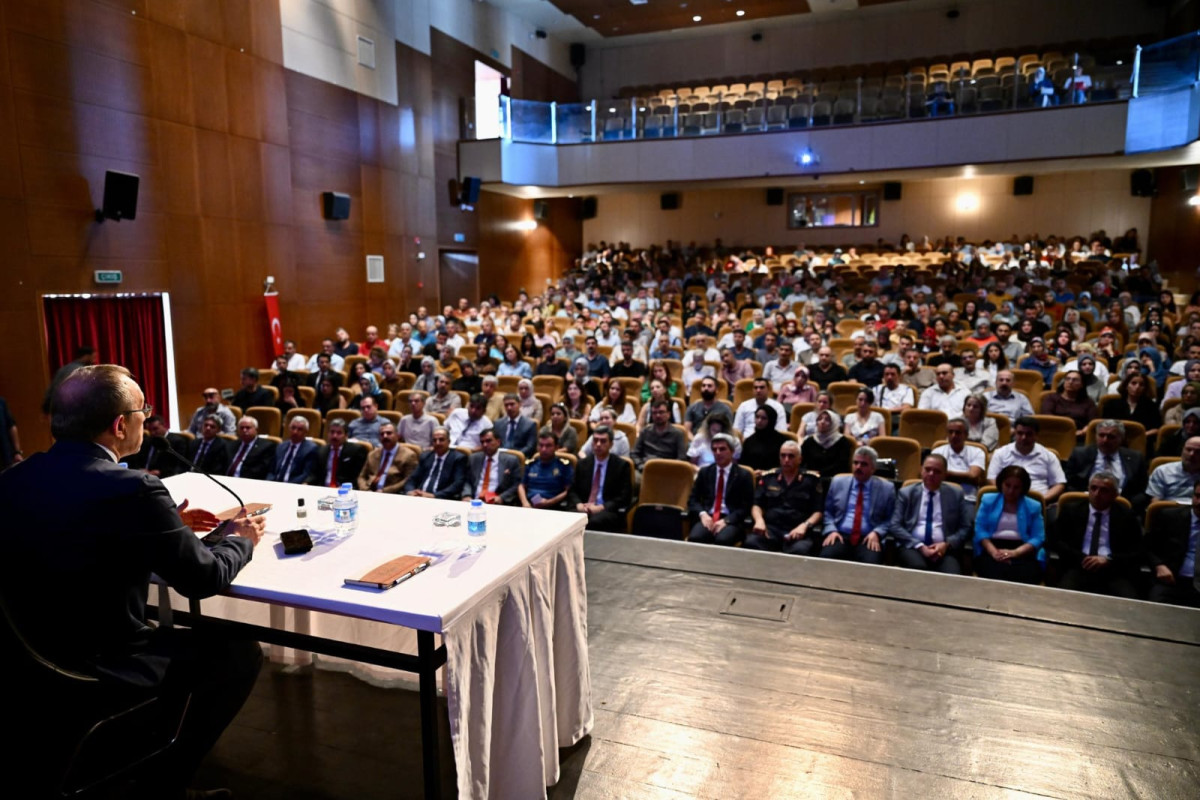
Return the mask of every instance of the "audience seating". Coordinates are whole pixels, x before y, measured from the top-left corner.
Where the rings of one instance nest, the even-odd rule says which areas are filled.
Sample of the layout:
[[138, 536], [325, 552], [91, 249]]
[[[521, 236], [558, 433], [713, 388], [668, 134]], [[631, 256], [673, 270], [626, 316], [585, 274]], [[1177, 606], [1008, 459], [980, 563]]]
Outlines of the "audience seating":
[[[695, 466], [688, 462], [656, 459], [647, 462], [643, 467], [640, 497], [636, 505], [629, 511], [628, 530], [636, 535], [649, 535], [661, 538], [678, 538], [682, 540], [686, 537], [687, 509], [691, 488], [698, 470]], [[666, 531], [645, 530], [635, 524], [638, 510], [643, 507], [677, 510], [680, 516], [678, 537], [674, 536], [674, 530]]]
[[[1145, 428], [1142, 424], [1131, 421], [1122, 421], [1125, 431], [1125, 439], [1124, 446], [1141, 453], [1146, 453], [1147, 438]], [[1089, 446], [1096, 444], [1096, 431], [1103, 419], [1094, 419], [1086, 426], [1084, 444]]]
[[897, 475], [897, 480], [919, 479], [921, 475], [922, 447], [921, 443], [915, 439], [901, 437], [884, 436], [871, 439], [870, 445], [876, 452], [881, 459], [894, 459], [896, 463]]
[[292, 419], [296, 417], [301, 417], [307, 420], [309, 424], [310, 435], [315, 435], [323, 431], [323, 420], [319, 411], [311, 408], [295, 408], [289, 410], [285, 416], [283, 422], [283, 432], [286, 433]]
[[899, 421], [898, 436], [913, 439], [923, 444], [936, 441], [940, 437], [945, 437], [948, 415], [941, 411], [920, 409], [913, 408], [902, 412]]
[[1076, 428], [1074, 421], [1068, 418], [1051, 415], [1035, 414], [1034, 418], [1039, 422], [1040, 430], [1038, 437], [1038, 442], [1049, 449], [1056, 451], [1062, 459], [1068, 458], [1077, 444]]
[[245, 410], [245, 415], [254, 418], [258, 423], [258, 430], [261, 435], [270, 435], [275, 436], [279, 435], [282, 429], [282, 414], [279, 408], [263, 406], [251, 406]]

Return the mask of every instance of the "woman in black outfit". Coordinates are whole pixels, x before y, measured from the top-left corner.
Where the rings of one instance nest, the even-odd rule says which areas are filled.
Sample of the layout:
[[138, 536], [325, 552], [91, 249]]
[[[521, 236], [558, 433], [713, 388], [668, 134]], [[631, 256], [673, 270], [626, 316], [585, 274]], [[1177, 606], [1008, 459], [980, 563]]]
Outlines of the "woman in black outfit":
[[771, 470], [779, 467], [779, 453], [781, 445], [790, 438], [776, 429], [778, 414], [776, 410], [768, 404], [757, 409], [755, 413], [755, 431], [743, 442], [740, 463], [755, 470]]

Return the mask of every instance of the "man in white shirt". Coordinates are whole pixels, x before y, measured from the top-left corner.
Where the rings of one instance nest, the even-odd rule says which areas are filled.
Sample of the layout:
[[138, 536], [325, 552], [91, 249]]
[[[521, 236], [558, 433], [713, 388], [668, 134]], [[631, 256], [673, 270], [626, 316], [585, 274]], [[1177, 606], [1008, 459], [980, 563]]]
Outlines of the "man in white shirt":
[[453, 348], [454, 355], [461, 349], [467, 342], [458, 331], [458, 324], [456, 319], [449, 319], [445, 324], [447, 338], [445, 343]]
[[977, 352], [968, 348], [963, 350], [960, 356], [963, 365], [954, 369], [954, 382], [971, 394], [983, 392], [988, 389], [991, 379], [989, 372], [978, 368]]
[[411, 353], [416, 353], [421, 350], [421, 346], [412, 339], [412, 327], [410, 323], [405, 322], [400, 324], [399, 334], [391, 343], [389, 347], [388, 354], [390, 357], [399, 358], [405, 347], [409, 347]]
[[337, 371], [344, 371], [344, 359], [339, 355], [334, 352], [334, 340], [327, 338], [322, 340], [321, 351], [312, 355], [307, 363], [305, 368], [309, 372], [313, 372], [317, 371], [317, 359], [318, 355], [323, 354], [329, 355], [331, 368]]
[[755, 413], [760, 406], [769, 405], [775, 409], [777, 415], [776, 430], [787, 433], [788, 417], [782, 405], [770, 396], [770, 383], [764, 378], [760, 377], [755, 379], [753, 386], [753, 397], [740, 404], [735, 413], [734, 428], [741, 434], [743, 441], [755, 432]]
[[1015, 464], [1025, 469], [1031, 480], [1031, 490], [1041, 493], [1046, 504], [1053, 503], [1066, 489], [1066, 477], [1059, 458], [1037, 442], [1040, 425], [1036, 419], [1031, 416], [1018, 418], [1014, 425], [1014, 442], [996, 449], [992, 457], [987, 474], [988, 480], [994, 482], [998, 474], [1004, 467]]
[[793, 360], [794, 348], [791, 340], [785, 339], [780, 342], [778, 349], [779, 357], [765, 366], [762, 376], [771, 383], [774, 392], [778, 393], [784, 385], [791, 382], [799, 368], [799, 364]]
[[704, 350], [698, 349], [688, 353], [691, 359], [684, 364], [681, 377], [683, 383], [685, 395], [690, 396], [692, 384], [704, 377], [715, 377], [716, 371], [714, 367], [705, 363]]
[[698, 334], [692, 338], [692, 345], [683, 356], [682, 363], [685, 368], [690, 365], [699, 357], [699, 361], [702, 363], [706, 361], [717, 362], [721, 359], [719, 351], [711, 346], [711, 340], [705, 334]]
[[955, 384], [954, 377], [954, 368], [948, 363], [940, 363], [935, 370], [935, 385], [923, 391], [920, 397], [918, 405], [918, 409], [943, 411], [948, 417], [960, 415], [963, 411], [963, 405], [969, 394], [967, 390]]
[[485, 415], [487, 400], [481, 392], [470, 396], [467, 408], [459, 408], [450, 412], [445, 421], [445, 426], [450, 434], [451, 447], [463, 446], [475, 451], [481, 450], [480, 433], [493, 427], [493, 422]]
[[307, 362], [303, 356], [297, 352], [296, 343], [292, 340], [286, 340], [284, 356], [287, 358], [287, 369], [290, 371], [305, 371]]
[[915, 399], [913, 388], [909, 385], [900, 382], [900, 367], [895, 363], [886, 363], [883, 372], [883, 382], [873, 389], [874, 405], [893, 411], [893, 419], [898, 423], [900, 413], [914, 407]]
[[594, 334], [598, 345], [615, 349], [619, 347], [621, 339], [620, 333], [613, 327], [609, 319], [603, 319]]
[[977, 493], [977, 487], [985, 476], [986, 452], [983, 448], [967, 445], [968, 424], [962, 416], [954, 416], [947, 422], [947, 443], [933, 449], [931, 454], [937, 454], [946, 459], [948, 472], [946, 478], [960, 484], [968, 500], [974, 503]]

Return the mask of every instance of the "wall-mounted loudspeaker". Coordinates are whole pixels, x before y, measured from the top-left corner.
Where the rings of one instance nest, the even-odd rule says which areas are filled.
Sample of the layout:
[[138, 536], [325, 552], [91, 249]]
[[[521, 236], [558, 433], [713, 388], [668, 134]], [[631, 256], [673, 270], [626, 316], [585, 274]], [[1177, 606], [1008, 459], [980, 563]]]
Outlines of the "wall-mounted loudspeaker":
[[1130, 190], [1132, 196], [1141, 197], [1153, 197], [1156, 192], [1156, 186], [1155, 175], [1151, 170], [1145, 169], [1140, 169], [1132, 172], [1130, 178]]
[[902, 199], [902, 184], [899, 182], [885, 182], [883, 185], [883, 199], [889, 201], [897, 201]]
[[784, 190], [778, 187], [766, 188], [766, 204], [769, 206], [779, 206], [784, 204]]
[[663, 193], [660, 198], [660, 206], [661, 210], [677, 210], [680, 206], [680, 194], [675, 192]]
[[478, 202], [481, 185], [481, 179], [468, 176], [463, 178], [461, 185], [461, 194], [460, 203], [473, 206]]
[[1013, 196], [1021, 196], [1032, 195], [1034, 188], [1034, 180], [1033, 176], [1016, 176], [1013, 181]]
[[1185, 193], [1191, 194], [1195, 194], [1200, 186], [1200, 166], [1186, 166], [1181, 171], [1182, 188]]
[[548, 218], [549, 214], [549, 204], [547, 200], [543, 199], [535, 199], [533, 203], [533, 214], [535, 219], [540, 221]]
[[94, 212], [97, 223], [107, 219], [119, 221], [123, 219], [133, 220], [136, 215], [137, 202], [140, 179], [138, 175], [108, 170], [105, 174], [105, 180], [102, 207]]
[[350, 212], [350, 197], [348, 194], [336, 192], [322, 192], [323, 214], [325, 219], [330, 220], [341, 220], [348, 219]]
[[584, 44], [580, 43], [571, 43], [569, 52], [571, 65], [577, 70], [586, 63], [586, 48]]
[[597, 197], [593, 196], [587, 196], [582, 198], [579, 207], [579, 218], [582, 220], [594, 219], [597, 215]]

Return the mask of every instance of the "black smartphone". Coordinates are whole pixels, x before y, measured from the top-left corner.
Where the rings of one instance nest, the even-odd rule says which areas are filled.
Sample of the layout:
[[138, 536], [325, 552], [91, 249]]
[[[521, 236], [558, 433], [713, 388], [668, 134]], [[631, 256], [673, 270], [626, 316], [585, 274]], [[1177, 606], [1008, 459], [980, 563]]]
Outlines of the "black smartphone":
[[313, 548], [313, 543], [307, 529], [294, 529], [296, 530], [285, 531], [280, 534], [280, 538], [284, 548], [284, 554], [289, 555], [307, 553]]

